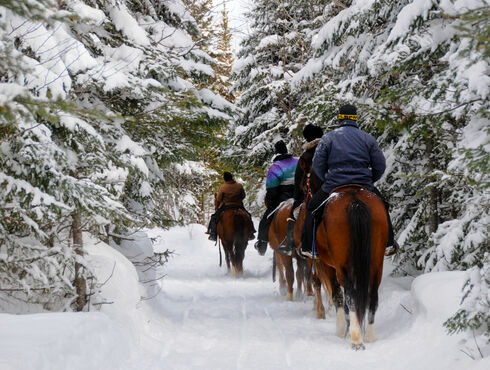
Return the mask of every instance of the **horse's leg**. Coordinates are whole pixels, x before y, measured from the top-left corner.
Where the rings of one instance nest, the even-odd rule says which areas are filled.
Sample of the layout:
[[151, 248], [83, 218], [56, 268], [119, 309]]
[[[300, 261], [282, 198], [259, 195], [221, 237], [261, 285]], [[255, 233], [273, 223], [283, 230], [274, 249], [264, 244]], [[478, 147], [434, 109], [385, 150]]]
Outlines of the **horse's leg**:
[[351, 283], [345, 281], [344, 290], [344, 310], [346, 310], [346, 317], [349, 329], [351, 339], [351, 343], [352, 349], [357, 350], [365, 349], [362, 339], [362, 333], [360, 324], [359, 320], [357, 316], [356, 309], [353, 296], [354, 292]]
[[336, 309], [336, 335], [341, 338], [345, 338], [347, 332], [346, 321], [346, 317], [344, 309], [344, 305], [343, 303], [344, 299], [340, 285], [337, 280], [335, 275], [331, 281], [332, 291], [332, 297], [333, 303]]
[[303, 287], [306, 292], [306, 283], [304, 273], [304, 266], [305, 262], [302, 258], [297, 258], [296, 261], [297, 268], [296, 273], [297, 286], [296, 297], [297, 301], [303, 297]]
[[224, 253], [225, 251], [225, 259], [227, 267], [227, 271], [229, 272], [230, 271], [231, 263], [230, 250], [229, 246], [227, 242], [222, 242]]
[[323, 304], [321, 292], [321, 282], [317, 275], [316, 274], [312, 274], [312, 280], [314, 288], [316, 294], [315, 299], [315, 306], [317, 314], [317, 318], [320, 319], [324, 319], [326, 318], [324, 305]]
[[287, 286], [287, 300], [289, 301], [293, 301], [293, 297], [294, 277], [294, 272], [292, 260], [292, 257], [281, 253], [281, 258], [283, 258], [283, 263], [285, 267]]
[[333, 292], [332, 282], [336, 279], [335, 274], [335, 269], [330, 266], [326, 265], [323, 265], [322, 277], [322, 281], [326, 296], [327, 296], [328, 304], [328, 310], [327, 310], [329, 313], [334, 305], [333, 298], [332, 296]]
[[286, 281], [285, 277], [284, 268], [281, 257], [282, 254], [276, 251], [274, 251], [274, 252], [276, 256], [276, 267], [279, 274], [279, 290], [281, 295], [285, 295], [286, 293]]
[[231, 256], [232, 270], [232, 274], [235, 279], [239, 274], [239, 268], [237, 254], [233, 246], [232, 248]]
[[371, 287], [369, 300], [368, 319], [368, 324], [365, 336], [365, 342], [374, 342], [375, 340], [374, 329], [374, 325], [375, 313], [377, 309], [378, 303], [378, 286], [377, 282], [373, 282]]
[[305, 270], [306, 290], [306, 295], [309, 296], [314, 296], [313, 288], [312, 283], [312, 274], [311, 265], [312, 261], [310, 260], [305, 260]]
[[236, 242], [235, 245], [235, 258], [236, 272], [237, 276], [239, 276], [243, 275], [243, 265], [244, 253], [246, 246], [241, 243]]

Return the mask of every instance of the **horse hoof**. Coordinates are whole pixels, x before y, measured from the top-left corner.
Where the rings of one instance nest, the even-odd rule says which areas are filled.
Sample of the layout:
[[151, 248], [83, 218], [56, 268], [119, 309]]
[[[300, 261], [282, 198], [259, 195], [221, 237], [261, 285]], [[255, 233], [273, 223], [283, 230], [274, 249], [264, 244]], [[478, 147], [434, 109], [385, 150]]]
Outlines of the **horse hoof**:
[[287, 296], [287, 301], [293, 301], [293, 294], [292, 293], [288, 293]]
[[363, 343], [352, 343], [351, 345], [353, 350], [357, 351], [361, 350], [365, 350], [365, 347]]

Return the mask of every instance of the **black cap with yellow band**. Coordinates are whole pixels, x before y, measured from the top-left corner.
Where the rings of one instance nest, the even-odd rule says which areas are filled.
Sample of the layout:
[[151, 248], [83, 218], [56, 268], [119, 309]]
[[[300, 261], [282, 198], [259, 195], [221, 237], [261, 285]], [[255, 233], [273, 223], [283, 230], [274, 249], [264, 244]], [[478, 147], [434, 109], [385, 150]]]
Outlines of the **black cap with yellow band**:
[[339, 111], [338, 118], [340, 120], [350, 119], [349, 120], [357, 121], [357, 110], [355, 106], [348, 104], [346, 104], [342, 106], [341, 107]]
[[340, 114], [338, 116], [339, 121], [340, 120], [342, 120], [347, 119], [357, 121], [357, 115]]

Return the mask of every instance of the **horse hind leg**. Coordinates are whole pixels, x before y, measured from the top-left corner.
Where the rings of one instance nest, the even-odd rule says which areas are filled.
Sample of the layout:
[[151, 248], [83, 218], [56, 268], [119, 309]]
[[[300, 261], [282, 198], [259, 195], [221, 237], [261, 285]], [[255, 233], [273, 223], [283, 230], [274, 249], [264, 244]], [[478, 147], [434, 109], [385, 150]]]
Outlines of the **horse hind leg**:
[[285, 272], [284, 270], [285, 268], [282, 262], [282, 260], [279, 252], [275, 251], [276, 259], [276, 268], [279, 275], [279, 291], [281, 295], [285, 295], [287, 290], [286, 289], [286, 283]]
[[311, 265], [307, 262], [309, 261], [305, 261], [304, 272], [306, 283], [305, 289], [307, 297], [308, 296], [314, 296], [313, 285], [312, 280], [313, 280], [312, 276]]
[[284, 270], [286, 281], [286, 293], [287, 291], [286, 300], [291, 302], [293, 299], [294, 273], [293, 264], [293, 258], [283, 253], [277, 253], [278, 266], [281, 265]]
[[332, 282], [331, 286], [332, 290], [332, 297], [333, 303], [336, 309], [336, 335], [341, 338], [345, 338], [347, 331], [347, 324], [345, 312], [344, 307], [344, 300], [341, 288], [336, 278]]
[[284, 264], [285, 268], [287, 285], [287, 300], [289, 301], [293, 301], [293, 297], [294, 277], [294, 270], [291, 256], [283, 255], [284, 256], [280, 256], [284, 259]]
[[368, 315], [368, 323], [366, 333], [364, 339], [367, 343], [375, 341], [374, 329], [374, 325], [375, 313], [377, 309], [378, 303], [378, 287], [374, 283], [371, 290], [369, 306]]
[[225, 259], [228, 273], [229, 271], [230, 273], [231, 264], [231, 260], [230, 251], [228, 247], [228, 246], [223, 243], [223, 248], [225, 255]]
[[305, 268], [304, 264], [306, 264], [304, 260], [300, 258], [296, 259], [297, 263], [296, 262], [297, 267], [296, 274], [297, 288], [296, 295], [296, 299], [299, 300], [303, 297], [306, 290]]
[[238, 277], [243, 275], [243, 265], [244, 253], [245, 247], [241, 246], [237, 246], [235, 249], [234, 254], [234, 264], [233, 262], [234, 268], [234, 277]]
[[321, 282], [316, 274], [312, 274], [312, 280], [315, 293], [315, 306], [317, 315], [317, 319], [325, 319], [326, 317], [325, 308], [323, 304], [321, 290]]
[[294, 275], [294, 271], [292, 261], [292, 257], [286, 255], [282, 253], [277, 253], [278, 268], [281, 265], [283, 272], [283, 280], [285, 276], [285, 285], [283, 281], [285, 293], [287, 293], [286, 300], [289, 301], [293, 301], [293, 297]]
[[344, 289], [344, 305], [345, 315], [351, 339], [351, 345], [352, 349], [356, 350], [364, 350], [365, 348], [363, 342], [361, 324], [356, 312], [353, 296], [352, 286], [346, 283]]

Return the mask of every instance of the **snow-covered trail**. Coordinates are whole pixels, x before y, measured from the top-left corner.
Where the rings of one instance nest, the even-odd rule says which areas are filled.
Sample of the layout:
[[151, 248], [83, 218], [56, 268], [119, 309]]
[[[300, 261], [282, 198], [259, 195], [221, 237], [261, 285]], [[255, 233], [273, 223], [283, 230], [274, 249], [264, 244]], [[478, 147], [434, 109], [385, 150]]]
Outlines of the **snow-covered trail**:
[[[166, 276], [162, 283], [162, 293], [148, 304], [158, 315], [154, 338], [162, 343], [161, 364], [173, 369], [353, 369], [450, 369], [473, 368], [484, 365], [470, 359], [458, 349], [458, 336], [446, 336], [441, 325], [444, 318], [439, 314], [451, 314], [451, 308], [441, 307], [434, 312], [431, 303], [447, 302], [447, 297], [434, 298], [427, 307], [419, 305], [410, 289], [413, 278], [395, 278], [388, 276], [392, 265], [385, 263], [385, 274], [380, 290], [380, 301], [376, 319], [376, 343], [367, 344], [367, 351], [356, 352], [351, 350], [348, 339], [341, 339], [335, 336], [335, 313], [330, 311], [326, 320], [315, 319], [312, 298], [287, 303], [284, 297], [278, 294], [278, 284], [271, 281], [272, 254], [270, 248], [265, 256], [259, 256], [250, 241], [244, 262], [244, 278], [235, 279], [228, 274], [225, 267], [218, 267], [218, 248], [205, 239], [203, 226], [193, 225], [188, 227], [173, 229], [165, 233], [162, 246], [176, 251], [166, 268]], [[421, 287], [419, 295], [424, 295], [425, 289]]]
[[148, 231], [149, 235], [157, 240], [156, 249], [174, 249], [174, 255], [164, 267], [165, 278], [161, 280], [161, 293], [151, 299], [140, 299], [145, 292], [138, 283], [138, 277], [134, 266], [118, 252], [105, 244], [87, 238], [86, 247], [99, 280], [106, 283], [100, 289], [106, 302], [95, 312], [93, 302], [89, 313], [51, 313], [20, 315], [0, 314], [0, 370], [173, 370], [204, 369], [214, 370], [335, 369], [376, 369], [481, 370], [490, 368], [490, 356], [478, 361], [472, 360], [463, 350], [478, 359], [478, 351], [469, 349], [462, 341], [464, 334], [447, 336], [441, 323], [458, 308], [464, 276], [462, 272], [431, 273], [414, 279], [389, 277], [390, 263], [385, 263], [385, 275], [381, 285], [379, 307], [375, 323], [377, 342], [366, 344], [366, 351], [351, 351], [349, 340], [335, 337], [335, 313], [329, 312], [325, 321], [316, 319], [312, 298], [288, 302], [278, 292], [278, 284], [271, 281], [272, 254], [270, 250], [263, 256], [259, 256], [250, 241], [244, 263], [245, 275], [237, 280], [227, 273], [225, 266], [219, 268], [218, 248], [206, 239], [204, 226], [190, 225], [165, 231], [158, 229]]

